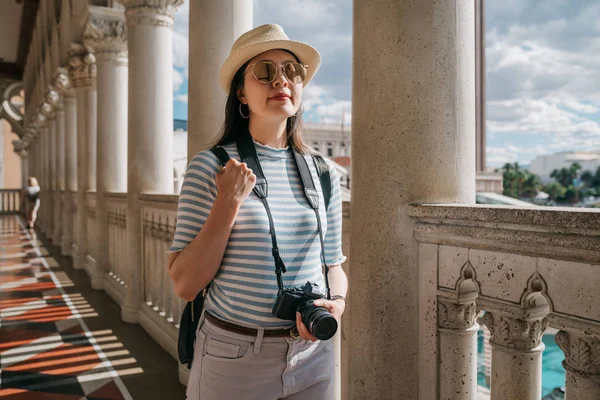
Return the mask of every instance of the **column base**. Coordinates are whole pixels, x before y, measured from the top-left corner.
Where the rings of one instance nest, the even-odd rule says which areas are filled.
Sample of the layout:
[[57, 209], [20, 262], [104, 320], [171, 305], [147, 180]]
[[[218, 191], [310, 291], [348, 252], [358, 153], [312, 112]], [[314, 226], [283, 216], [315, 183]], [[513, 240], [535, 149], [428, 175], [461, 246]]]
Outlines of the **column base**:
[[61, 246], [61, 235], [60, 231], [56, 230], [55, 230], [52, 235], [52, 244], [57, 247]]
[[139, 306], [134, 306], [126, 304], [124, 304], [121, 308], [121, 320], [127, 323], [138, 323], [139, 321], [139, 314], [141, 311], [141, 307]]
[[71, 251], [72, 250], [71, 241], [70, 239], [63, 235], [61, 242], [61, 254], [64, 256], [69, 256], [72, 254]]
[[77, 270], [81, 270], [84, 269], [85, 265], [85, 256], [79, 250], [78, 245], [74, 244], [73, 243], [71, 253], [72, 251], [73, 267], [73, 268]]
[[91, 279], [91, 285], [93, 289], [98, 290], [103, 290], [104, 288], [105, 281], [106, 275], [101, 273], [98, 271], [94, 271], [94, 272]]

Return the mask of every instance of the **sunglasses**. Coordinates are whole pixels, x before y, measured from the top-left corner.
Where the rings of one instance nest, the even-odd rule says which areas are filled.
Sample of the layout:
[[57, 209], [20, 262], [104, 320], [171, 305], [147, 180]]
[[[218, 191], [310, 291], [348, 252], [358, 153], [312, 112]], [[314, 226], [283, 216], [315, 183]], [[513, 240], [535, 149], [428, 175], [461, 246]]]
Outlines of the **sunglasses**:
[[[278, 72], [277, 66], [272, 61], [258, 61], [258, 62], [248, 65], [247, 69], [244, 74], [248, 72], [248, 68], [252, 68], [252, 74], [259, 82], [267, 84], [272, 82], [276, 79]], [[307, 70], [308, 66], [297, 62], [287, 62], [282, 65], [281, 70], [284, 75], [289, 82], [297, 84], [302, 83], [306, 77]]]

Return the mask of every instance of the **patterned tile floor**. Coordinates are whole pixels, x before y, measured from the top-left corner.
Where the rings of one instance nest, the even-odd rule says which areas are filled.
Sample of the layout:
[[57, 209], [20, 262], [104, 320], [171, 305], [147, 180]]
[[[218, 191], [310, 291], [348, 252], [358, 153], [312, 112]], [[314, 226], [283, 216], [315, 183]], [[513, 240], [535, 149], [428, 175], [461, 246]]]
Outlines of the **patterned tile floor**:
[[[50, 246], [46, 247], [35, 232], [25, 230], [22, 220], [15, 216], [0, 217], [0, 398], [48, 400], [61, 399], [123, 399], [184, 398], [184, 387], [177, 382], [177, 363], [144, 333], [138, 325], [127, 325], [120, 321], [117, 307], [103, 292], [91, 291], [84, 272], [66, 268], [60, 265], [68, 260], [57, 255], [61, 263], [48, 251], [57, 252]], [[152, 385], [157, 383], [154, 376], [158, 375], [163, 384], [152, 390]], [[77, 285], [69, 276], [76, 276]], [[130, 352], [127, 343], [135, 348]], [[88, 303], [88, 298], [93, 299], [93, 304]], [[121, 331], [120, 335], [115, 335], [115, 330]]]

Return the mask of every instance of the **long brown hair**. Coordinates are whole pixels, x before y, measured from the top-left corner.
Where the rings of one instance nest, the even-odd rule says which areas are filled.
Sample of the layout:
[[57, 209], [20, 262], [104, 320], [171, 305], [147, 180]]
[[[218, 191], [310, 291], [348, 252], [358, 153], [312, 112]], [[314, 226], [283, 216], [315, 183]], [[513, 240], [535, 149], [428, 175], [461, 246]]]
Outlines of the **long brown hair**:
[[[222, 146], [231, 142], [234, 142], [243, 135], [248, 133], [249, 129], [249, 118], [243, 118], [240, 114], [239, 109], [241, 103], [237, 95], [238, 90], [243, 88], [244, 80], [244, 73], [251, 60], [248, 60], [235, 74], [231, 84], [225, 108], [225, 118], [223, 126], [220, 133], [211, 146]], [[287, 138], [290, 139], [294, 147], [302, 154], [306, 154], [309, 150], [302, 140], [301, 127], [302, 129], [302, 112], [303, 108], [301, 104], [298, 114], [288, 118], [286, 125]], [[294, 56], [298, 60], [294, 53], [284, 50]]]

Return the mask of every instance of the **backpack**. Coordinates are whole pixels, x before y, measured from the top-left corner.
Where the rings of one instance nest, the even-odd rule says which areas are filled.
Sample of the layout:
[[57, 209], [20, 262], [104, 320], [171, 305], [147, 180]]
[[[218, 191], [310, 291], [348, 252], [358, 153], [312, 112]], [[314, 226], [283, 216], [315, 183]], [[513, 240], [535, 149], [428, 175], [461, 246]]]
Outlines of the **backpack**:
[[[210, 285], [207, 285], [196, 297], [193, 301], [187, 303], [182, 313], [179, 329], [178, 338], [178, 353], [180, 364], [187, 364], [187, 369], [191, 368], [194, 351], [194, 347], [196, 336], [196, 332], [203, 308], [206, 294]], [[311, 154], [322, 188], [325, 207], [326, 211], [330, 202], [332, 184], [328, 166], [324, 158], [319, 155]], [[230, 158], [226, 150], [219, 146], [209, 149], [219, 160], [222, 166], [226, 165]]]

